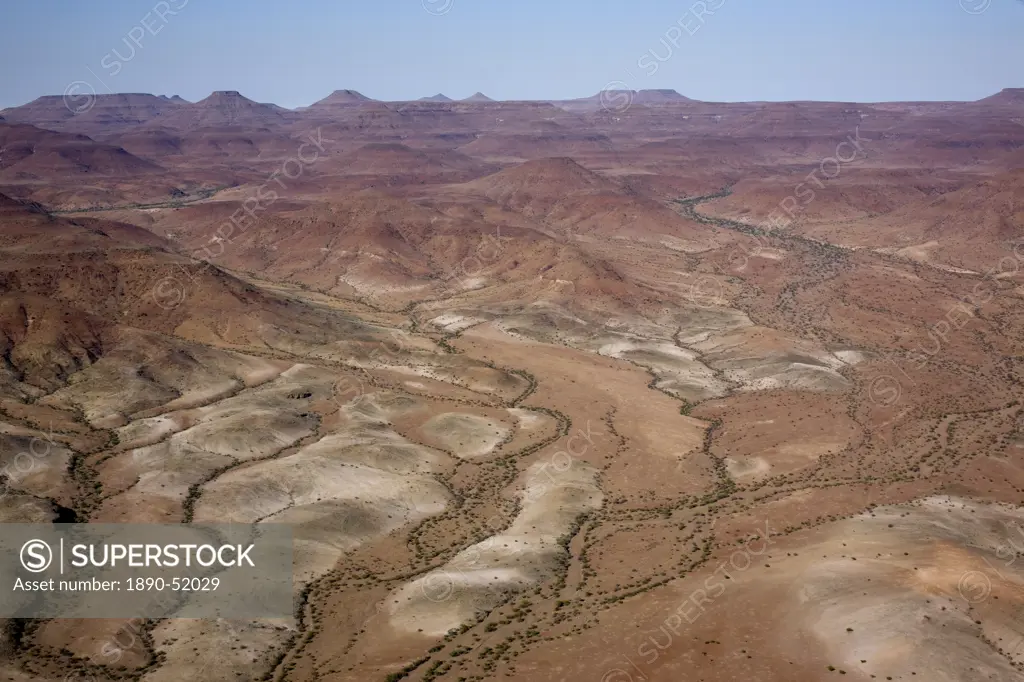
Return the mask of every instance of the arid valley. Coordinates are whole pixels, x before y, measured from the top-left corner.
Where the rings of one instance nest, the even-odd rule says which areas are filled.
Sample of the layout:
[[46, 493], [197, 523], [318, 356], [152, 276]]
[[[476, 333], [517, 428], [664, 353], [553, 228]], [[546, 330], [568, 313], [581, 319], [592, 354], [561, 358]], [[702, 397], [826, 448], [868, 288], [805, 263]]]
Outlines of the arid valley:
[[1024, 679], [1024, 89], [1008, 88], [976, 102], [703, 102], [669, 90], [605, 90], [590, 98], [542, 101], [451, 100], [380, 101], [344, 88], [307, 107], [288, 109], [223, 90], [197, 102], [149, 94], [52, 95], [0, 111], [0, 457], [4, 467], [3, 522], [287, 523], [294, 531], [294, 619], [7, 620], [0, 641], [0, 681], [531, 681], [919, 680], [927, 682]]

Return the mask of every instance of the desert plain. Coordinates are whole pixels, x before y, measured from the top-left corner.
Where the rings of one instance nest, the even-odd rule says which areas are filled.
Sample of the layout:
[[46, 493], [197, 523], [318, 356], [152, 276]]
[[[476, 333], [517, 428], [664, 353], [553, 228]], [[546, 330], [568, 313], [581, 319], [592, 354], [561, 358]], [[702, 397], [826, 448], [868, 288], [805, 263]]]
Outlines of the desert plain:
[[21, 682], [62, 680], [473, 681], [851, 680], [1024, 681], [1024, 273], [1024, 90], [1008, 89], [976, 102], [701, 102], [671, 91], [607, 92], [579, 100], [509, 102], [485, 97], [384, 102], [344, 89], [294, 111], [221, 90], [198, 102], [146, 94], [97, 95], [73, 107], [57, 95], [0, 111], [0, 404], [1, 522], [283, 522], [295, 531], [295, 615], [285, 620], [8, 620], [0, 637], [0, 679]]

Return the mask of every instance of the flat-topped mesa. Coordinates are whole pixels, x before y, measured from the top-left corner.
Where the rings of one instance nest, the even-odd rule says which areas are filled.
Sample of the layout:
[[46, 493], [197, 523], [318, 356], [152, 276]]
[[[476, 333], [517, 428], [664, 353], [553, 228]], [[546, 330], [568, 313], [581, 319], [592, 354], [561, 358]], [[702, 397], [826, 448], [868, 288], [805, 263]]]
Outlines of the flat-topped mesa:
[[47, 127], [56, 128], [69, 121], [101, 121], [127, 123], [138, 123], [177, 109], [177, 103], [165, 98], [145, 93], [129, 93], [97, 94], [85, 91], [71, 91], [66, 95], [54, 95], [42, 96], [26, 104], [4, 110], [4, 115], [9, 122], [18, 122]]
[[978, 100], [979, 103], [992, 104], [1017, 105], [1024, 105], [1024, 88], [1006, 88], [994, 95]]
[[675, 102], [682, 103], [696, 101], [682, 95], [673, 89], [644, 89], [636, 92], [636, 101], [643, 103], [671, 103]]
[[229, 105], [242, 104], [259, 104], [254, 101], [247, 98], [238, 91], [234, 90], [226, 90], [222, 91], [214, 91], [207, 97], [196, 103], [196, 106], [215, 106], [229, 104]]
[[248, 112], [259, 115], [263, 114], [278, 115], [278, 111], [288, 111], [272, 103], [262, 103], [249, 99], [237, 91], [229, 90], [227, 91], [216, 91], [202, 100], [182, 109], [230, 112]]
[[326, 97], [314, 103], [311, 107], [358, 104], [378, 101], [364, 95], [357, 91], [349, 89], [340, 89], [336, 90]]
[[160, 124], [165, 127], [176, 129], [190, 129], [200, 127], [214, 127], [228, 125], [263, 125], [285, 122], [285, 116], [291, 113], [275, 105], [256, 102], [233, 90], [214, 91], [207, 97], [193, 104], [186, 103], [168, 104], [173, 109], [160, 119]]
[[641, 104], [686, 103], [697, 101], [686, 97], [672, 89], [644, 89], [640, 90], [620, 89], [607, 89], [599, 92], [591, 97], [584, 99], [594, 101], [612, 101], [619, 102], [627, 100]]
[[191, 106], [196, 109], [230, 112], [242, 111], [265, 112], [272, 112], [276, 113], [272, 105], [260, 103], [243, 96], [240, 92], [234, 90], [216, 91], [207, 97]]
[[66, 99], [74, 100], [76, 96], [88, 97], [98, 103], [106, 102], [149, 103], [162, 98], [149, 93], [90, 93], [87, 88], [80, 91], [72, 90], [66, 95], [43, 95], [23, 106], [28, 106], [41, 103], [64, 103]]
[[62, 111], [69, 115], [75, 115], [73, 110], [78, 109], [81, 114], [97, 109], [114, 108], [118, 106], [154, 106], [159, 109], [162, 104], [166, 104], [170, 100], [166, 98], [144, 92], [93, 93], [86, 91], [79, 92], [75, 91], [65, 95], [42, 95], [25, 104], [18, 106], [12, 106], [7, 112], [24, 112], [49, 110]]

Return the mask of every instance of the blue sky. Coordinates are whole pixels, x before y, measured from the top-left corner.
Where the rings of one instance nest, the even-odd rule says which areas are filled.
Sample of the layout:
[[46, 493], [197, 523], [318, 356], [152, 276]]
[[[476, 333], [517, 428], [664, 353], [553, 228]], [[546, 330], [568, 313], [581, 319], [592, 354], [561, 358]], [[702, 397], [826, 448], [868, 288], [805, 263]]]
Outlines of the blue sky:
[[670, 88], [705, 101], [818, 99], [822, 100], [977, 99], [1007, 87], [1024, 87], [1024, 0], [705, 0], [616, 0], [289, 0], [30, 0], [7, 0], [0, 29], [0, 107], [21, 104], [43, 94], [60, 94], [78, 80], [99, 92], [154, 92], [197, 100], [218, 89], [235, 89], [254, 99], [290, 107], [307, 105], [339, 88], [352, 88], [377, 99], [412, 99], [441, 92], [458, 99], [480, 90], [497, 99], [544, 99], [588, 96], [605, 87]]

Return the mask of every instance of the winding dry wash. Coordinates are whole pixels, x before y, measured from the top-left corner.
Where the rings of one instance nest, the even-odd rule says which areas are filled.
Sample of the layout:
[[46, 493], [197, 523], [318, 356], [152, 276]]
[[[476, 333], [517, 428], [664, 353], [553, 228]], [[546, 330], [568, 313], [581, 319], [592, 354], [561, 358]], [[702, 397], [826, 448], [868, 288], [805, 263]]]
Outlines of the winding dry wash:
[[342, 89], [307, 107], [288, 109], [223, 90], [197, 102], [143, 93], [48, 96], [0, 111], [0, 523], [285, 523], [294, 531], [293, 619], [4, 620], [0, 632], [0, 679], [21, 682], [128, 680], [142, 682], [264, 680], [270, 682], [788, 680], [1024, 681], [1024, 89], [964, 102], [702, 102], [668, 90], [611, 89], [581, 100], [494, 101], [485, 95], [386, 102]]

